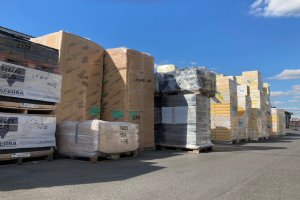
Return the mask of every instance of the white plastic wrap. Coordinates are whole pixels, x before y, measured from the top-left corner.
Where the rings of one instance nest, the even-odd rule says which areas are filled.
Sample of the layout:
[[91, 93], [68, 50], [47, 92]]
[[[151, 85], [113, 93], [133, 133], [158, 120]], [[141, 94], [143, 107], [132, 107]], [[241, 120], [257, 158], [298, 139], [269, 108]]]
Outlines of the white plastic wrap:
[[98, 120], [90, 120], [86, 121], [79, 122], [75, 121], [68, 121], [64, 122], [58, 126], [57, 137], [57, 145], [59, 154], [82, 156], [88, 157], [96, 155], [100, 153], [104, 153], [109, 154], [127, 152], [134, 151], [138, 149], [139, 143], [139, 130], [138, 125], [132, 123], [118, 122], [109, 122]]

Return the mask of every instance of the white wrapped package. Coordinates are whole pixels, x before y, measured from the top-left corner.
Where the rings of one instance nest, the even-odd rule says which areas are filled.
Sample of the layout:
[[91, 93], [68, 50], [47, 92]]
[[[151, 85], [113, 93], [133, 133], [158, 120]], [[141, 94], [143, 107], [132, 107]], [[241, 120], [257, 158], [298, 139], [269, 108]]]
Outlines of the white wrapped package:
[[67, 121], [62, 123], [58, 126], [57, 137], [57, 141], [58, 153], [66, 155], [72, 155], [90, 157], [102, 153], [110, 154], [117, 153], [128, 152], [137, 150], [139, 145], [139, 136], [138, 138], [139, 130], [138, 125], [132, 123], [118, 122], [109, 122], [98, 120], [90, 120], [86, 121], [79, 122], [75, 121]]

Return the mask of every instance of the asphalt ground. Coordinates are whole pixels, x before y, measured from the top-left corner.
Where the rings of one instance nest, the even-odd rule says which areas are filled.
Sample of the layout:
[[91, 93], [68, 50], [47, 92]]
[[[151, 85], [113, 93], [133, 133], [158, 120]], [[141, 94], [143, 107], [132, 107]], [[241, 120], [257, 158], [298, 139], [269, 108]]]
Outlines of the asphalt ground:
[[213, 152], [196, 154], [169, 150], [143, 153], [136, 158], [113, 161], [101, 161], [95, 164], [84, 161], [80, 161], [65, 159], [54, 160], [49, 162], [43, 161], [28, 163], [21, 165], [0, 165], [0, 200], [9, 199], [13, 200], [20, 199], [24, 200], [45, 199], [89, 199], [93, 200], [100, 199], [144, 200], [153, 199], [162, 199], [166, 200], [177, 199], [244, 199], [285, 199], [300, 200], [300, 134], [293, 133], [283, 137], [273, 138], [267, 141], [263, 141], [232, 145], [224, 144], [215, 145]]

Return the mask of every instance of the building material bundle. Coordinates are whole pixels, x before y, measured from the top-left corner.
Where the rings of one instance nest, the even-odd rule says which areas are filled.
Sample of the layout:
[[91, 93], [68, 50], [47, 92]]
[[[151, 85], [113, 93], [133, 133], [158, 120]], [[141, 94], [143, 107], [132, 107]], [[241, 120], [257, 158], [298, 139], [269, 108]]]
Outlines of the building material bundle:
[[59, 50], [59, 65], [61, 66], [63, 79], [62, 82], [62, 98], [57, 107], [57, 122], [60, 123], [66, 120], [77, 120], [100, 119], [102, 86], [103, 66], [104, 49], [100, 46], [89, 40], [63, 31], [57, 32], [36, 38], [30, 39], [34, 42], [52, 47]]
[[[61, 69], [58, 64], [58, 50], [31, 42], [13, 31], [6, 32], [2, 30], [0, 32], [0, 149], [1, 159], [20, 159], [24, 156], [29, 157], [38, 154], [49, 155], [53, 153], [53, 149], [56, 145], [55, 137], [56, 125], [56, 118], [54, 114], [55, 108], [55, 104], [60, 102], [61, 98], [61, 84], [62, 82]], [[41, 153], [42, 150], [47, 153]]]
[[90, 120], [86, 121], [66, 121], [60, 124], [59, 123], [57, 134], [58, 141], [57, 144], [58, 148], [58, 152], [63, 155], [74, 156], [88, 157], [101, 156], [101, 154], [114, 154], [133, 151], [137, 150], [139, 145], [138, 138], [138, 125], [132, 123], [118, 122], [109, 122], [98, 120]]
[[157, 126], [156, 129], [156, 144], [162, 146], [170, 146], [186, 148], [191, 149], [199, 149], [212, 146], [210, 139], [210, 100], [208, 97], [197, 94], [188, 94], [184, 95], [174, 95], [162, 96], [156, 97], [156, 107], [161, 108], [156, 111]]
[[215, 82], [215, 73], [212, 72], [203, 67], [192, 67], [194, 68], [177, 69], [177, 70], [165, 73], [156, 73], [156, 79], [158, 82], [156, 91], [162, 94], [168, 94], [189, 93], [201, 93], [207, 96], [214, 96], [216, 87]]
[[273, 136], [281, 136], [285, 134], [285, 111], [283, 109], [273, 108], [271, 110], [272, 130], [270, 135]]
[[237, 89], [238, 107], [238, 116], [239, 136], [239, 140], [247, 140], [250, 138], [249, 131], [249, 127], [250, 113], [251, 103], [249, 86], [247, 85], [237, 85]]
[[250, 90], [251, 107], [250, 116], [249, 129], [250, 127], [250, 139], [257, 140], [261, 138], [265, 138], [268, 137], [268, 126], [265, 107], [264, 107], [266, 100], [265, 101], [265, 96], [263, 92], [263, 84], [262, 77], [259, 71], [248, 71], [242, 73], [242, 76], [237, 76], [237, 83], [241, 85], [248, 85]]
[[115, 49], [108, 49], [105, 54], [104, 69], [103, 91], [102, 104], [102, 112], [101, 119], [108, 121], [122, 121], [135, 123], [139, 125], [140, 133], [139, 137], [140, 139], [140, 149], [147, 148], [154, 149], [154, 79], [154, 62], [153, 57], [145, 53], [125, 48], [117, 48]]
[[268, 135], [271, 135], [272, 131], [272, 122], [271, 111], [271, 107], [270, 86], [268, 83], [264, 83], [263, 85], [263, 89], [264, 101], [265, 99], [263, 106], [264, 107], [263, 110], [265, 110], [265, 120], [267, 121]]
[[239, 140], [238, 121], [238, 115], [237, 110], [238, 112], [237, 93], [237, 86], [235, 77], [229, 76], [217, 75], [216, 80], [216, 90], [217, 90], [215, 98], [211, 102], [211, 124], [212, 140], [217, 141], [231, 142], [235, 142]]
[[156, 94], [155, 109], [156, 120], [155, 121], [155, 136], [156, 144], [160, 146], [183, 148], [196, 150], [213, 147], [210, 138], [210, 96], [214, 96], [215, 88], [215, 74], [202, 67], [196, 67], [192, 68], [189, 68], [177, 70], [173, 72], [163, 73], [157, 73], [156, 78], [159, 93]]
[[159, 73], [165, 73], [174, 71], [178, 68], [174, 65], [172, 64], [167, 64], [163, 65], [157, 65], [156, 67], [156, 71]]

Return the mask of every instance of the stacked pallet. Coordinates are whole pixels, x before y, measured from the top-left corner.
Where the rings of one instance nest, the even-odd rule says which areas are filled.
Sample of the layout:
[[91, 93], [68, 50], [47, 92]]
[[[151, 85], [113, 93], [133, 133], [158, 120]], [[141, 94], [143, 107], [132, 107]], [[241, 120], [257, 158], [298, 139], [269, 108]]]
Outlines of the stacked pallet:
[[105, 54], [104, 67], [103, 93], [102, 100], [102, 120], [111, 121], [131, 122], [139, 125], [140, 133], [139, 137], [140, 149], [149, 150], [155, 148], [154, 141], [154, 58], [148, 54], [125, 48], [116, 48], [114, 49], [108, 49]]
[[249, 129], [250, 127], [250, 139], [253, 140], [259, 140], [259, 139], [268, 137], [268, 128], [267, 123], [266, 112], [264, 108], [265, 101], [263, 91], [263, 84], [262, 77], [259, 71], [246, 71], [248, 72], [243, 72], [241, 76], [237, 76], [237, 83], [241, 85], [248, 85], [250, 90], [251, 107], [250, 116]]
[[203, 149], [212, 149], [212, 144], [210, 138], [210, 95], [215, 92], [215, 74], [204, 68], [197, 68], [178, 69], [172, 72], [156, 74], [158, 84], [156, 85], [160, 87], [155, 90], [161, 92], [156, 94], [155, 101], [155, 142], [158, 147], [170, 147], [182, 149], [193, 150], [198, 152]]
[[266, 116], [265, 116], [267, 123], [268, 131], [268, 135], [271, 135], [272, 131], [272, 124], [271, 107], [271, 102], [270, 98], [271, 100], [270, 93], [270, 84], [266, 83], [264, 83], [263, 86], [263, 92], [265, 101], [263, 107], [264, 105], [264, 109], [266, 112], [265, 111]]
[[284, 109], [272, 108], [271, 110], [271, 114], [272, 130], [270, 135], [273, 136], [281, 136], [285, 134], [285, 113]]
[[232, 142], [236, 142], [239, 140], [238, 121], [238, 117], [237, 90], [237, 86], [235, 77], [229, 76], [228, 77], [223, 75], [217, 75], [216, 80], [216, 95], [211, 102], [211, 125], [212, 137], [211, 137], [213, 141]]
[[9, 33], [4, 31], [0, 31], [0, 95], [1, 99], [0, 104], [0, 160], [9, 160], [16, 159], [20, 161], [26, 157], [47, 156], [52, 158], [53, 149], [56, 145], [55, 134], [56, 129], [55, 104], [60, 102], [61, 98], [61, 71], [58, 62], [58, 51], [54, 49], [28, 41], [19, 34], [12, 31]]
[[237, 85], [238, 106], [238, 116], [239, 136], [239, 140], [248, 140], [250, 139], [249, 130], [250, 132], [249, 127], [250, 113], [251, 103], [249, 86], [245, 85]]

